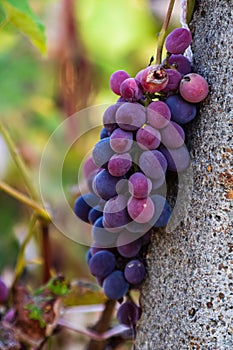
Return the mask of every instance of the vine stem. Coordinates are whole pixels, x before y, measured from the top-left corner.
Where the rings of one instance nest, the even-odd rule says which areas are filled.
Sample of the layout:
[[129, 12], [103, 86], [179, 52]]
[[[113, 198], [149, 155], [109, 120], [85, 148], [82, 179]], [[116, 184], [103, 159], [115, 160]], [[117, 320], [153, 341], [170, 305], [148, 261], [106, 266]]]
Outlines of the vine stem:
[[37, 202], [18, 191], [2, 181], [0, 181], [0, 189], [9, 195], [14, 198], [31, 208], [36, 212], [38, 216], [47, 222], [51, 222], [51, 218], [50, 216], [45, 209], [40, 206]]
[[162, 53], [164, 41], [165, 41], [166, 33], [170, 20], [173, 9], [175, 2], [175, 0], [170, 0], [167, 12], [160, 32], [158, 37], [157, 48], [155, 56], [155, 64], [160, 64], [161, 62]]
[[33, 188], [32, 182], [29, 176], [26, 168], [13, 141], [8, 131], [5, 127], [1, 121], [0, 122], [0, 132], [2, 135], [8, 147], [10, 153], [22, 177], [29, 193], [31, 197], [35, 200], [38, 200], [38, 196], [37, 192], [34, 187]]

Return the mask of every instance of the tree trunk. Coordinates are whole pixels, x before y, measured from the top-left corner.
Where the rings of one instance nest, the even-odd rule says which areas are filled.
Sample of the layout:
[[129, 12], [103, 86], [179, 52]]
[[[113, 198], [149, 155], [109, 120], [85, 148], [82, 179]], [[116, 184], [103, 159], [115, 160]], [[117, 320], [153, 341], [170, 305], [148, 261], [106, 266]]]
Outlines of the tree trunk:
[[190, 204], [186, 209], [185, 218], [173, 232], [161, 231], [153, 233], [152, 243], [147, 257], [148, 267], [148, 276], [142, 290], [141, 302], [143, 313], [137, 328], [135, 350], [180, 350], [197, 349], [222, 350], [233, 349], [233, 215], [232, 211], [233, 185], [232, 127], [233, 123], [232, 101], [233, 79], [232, 69], [233, 65], [233, 0], [198, 0], [196, 4], [196, 8], [191, 26], [193, 36], [194, 70], [205, 77], [210, 85], [211, 91], [205, 102], [201, 104], [198, 116], [188, 127], [187, 140], [192, 159], [193, 174], [192, 175], [193, 185]]

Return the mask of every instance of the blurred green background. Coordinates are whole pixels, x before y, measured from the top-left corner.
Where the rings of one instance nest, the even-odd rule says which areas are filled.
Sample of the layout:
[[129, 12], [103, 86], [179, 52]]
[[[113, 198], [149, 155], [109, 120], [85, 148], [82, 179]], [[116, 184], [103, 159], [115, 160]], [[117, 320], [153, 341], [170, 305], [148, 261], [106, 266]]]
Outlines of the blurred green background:
[[[32, 0], [28, 3], [46, 27], [47, 47], [48, 51], [46, 56], [41, 56], [39, 52], [29, 41], [27, 37], [22, 34], [11, 24], [1, 27], [0, 36], [0, 117], [7, 127], [17, 147], [19, 153], [29, 169], [32, 179], [39, 192], [39, 175], [40, 161], [45, 147], [50, 137], [59, 125], [71, 115], [87, 107], [115, 102], [117, 98], [109, 89], [109, 77], [115, 70], [124, 69], [132, 76], [147, 65], [156, 48], [156, 41], [167, 6], [167, 1], [157, 1], [151, 2], [144, 0], [48, 0], [40, 1]], [[6, 194], [0, 191], [0, 273], [9, 284], [12, 278], [20, 242], [26, 233], [30, 216], [30, 210]], [[93, 280], [88, 271], [85, 261], [87, 246], [77, 243], [70, 239], [54, 225], [50, 226], [50, 234], [52, 245], [52, 260], [54, 271], [64, 273], [68, 278]], [[79, 167], [83, 159], [92, 148], [98, 139], [99, 128], [69, 147], [62, 167], [62, 180], [66, 198], [71, 207], [77, 193], [77, 183]], [[24, 184], [0, 136], [0, 179], [20, 191], [26, 193]], [[29, 265], [23, 277], [26, 282], [36, 286], [40, 282], [41, 266]], [[52, 207], [54, 202], [61, 210], [63, 205], [57, 193], [57, 182], [50, 181], [47, 200]], [[69, 122], [61, 142], [71, 145], [80, 126]], [[35, 238], [27, 248], [27, 260], [34, 260], [40, 257], [40, 248]], [[90, 230], [77, 222], [77, 231], [90, 236]], [[59, 156], [59, 145], [55, 145], [53, 158]], [[177, 16], [173, 15], [172, 27], [178, 24]], [[4, 22], [4, 15], [0, 6], [0, 20]], [[64, 214], [61, 221], [67, 221]], [[86, 123], [85, 119], [79, 123]]]

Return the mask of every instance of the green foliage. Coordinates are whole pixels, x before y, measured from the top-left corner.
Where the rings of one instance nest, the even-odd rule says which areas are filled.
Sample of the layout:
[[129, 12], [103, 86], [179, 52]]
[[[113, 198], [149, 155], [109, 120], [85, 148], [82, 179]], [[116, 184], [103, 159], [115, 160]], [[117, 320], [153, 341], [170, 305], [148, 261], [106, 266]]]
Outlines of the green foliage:
[[186, 20], [187, 24], [189, 24], [192, 18], [195, 6], [195, 0], [187, 0], [187, 5]]
[[46, 326], [46, 324], [43, 318], [42, 312], [39, 306], [38, 306], [33, 303], [26, 305], [25, 308], [25, 309], [29, 311], [29, 318], [32, 320], [37, 320], [39, 323], [41, 328], [45, 328]]
[[46, 54], [46, 45], [45, 28], [39, 19], [33, 12], [29, 6], [26, 0], [2, 0], [1, 4], [5, 12], [8, 21], [17, 27], [19, 31], [23, 32], [39, 50], [42, 54]]

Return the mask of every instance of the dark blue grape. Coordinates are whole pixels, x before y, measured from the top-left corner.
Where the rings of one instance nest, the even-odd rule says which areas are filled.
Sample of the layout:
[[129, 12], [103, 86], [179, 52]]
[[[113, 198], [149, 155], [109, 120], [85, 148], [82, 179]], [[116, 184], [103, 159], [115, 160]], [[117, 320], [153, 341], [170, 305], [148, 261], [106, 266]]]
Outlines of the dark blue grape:
[[131, 301], [127, 301], [123, 303], [122, 303], [119, 308], [117, 312], [117, 319], [120, 324], [123, 324], [130, 327], [135, 326], [140, 317], [141, 313], [141, 312], [140, 308], [133, 302]]
[[105, 127], [103, 127], [100, 132], [100, 139], [105, 139], [103, 138], [109, 137], [109, 133]]
[[103, 218], [102, 216], [96, 220], [92, 228], [92, 235], [93, 239], [96, 243], [96, 245], [100, 248], [111, 247], [115, 246], [115, 245], [118, 235], [117, 233], [109, 232], [103, 225]]
[[100, 217], [103, 216], [103, 212], [102, 208], [99, 204], [93, 208], [89, 211], [88, 217], [88, 221], [93, 225], [96, 220]]
[[124, 274], [125, 278], [130, 284], [137, 285], [141, 284], [144, 279], [146, 274], [146, 270], [144, 265], [140, 260], [136, 259], [129, 261], [126, 265], [124, 270]]
[[171, 119], [179, 124], [185, 124], [189, 122], [195, 118], [197, 111], [196, 105], [192, 103], [190, 103], [186, 101], [179, 95], [171, 95], [165, 101], [169, 108], [171, 112]]
[[109, 299], [118, 300], [122, 298], [127, 292], [129, 288], [129, 285], [125, 279], [122, 271], [116, 270], [106, 277], [103, 283], [103, 289], [105, 294]]
[[106, 137], [97, 142], [93, 149], [92, 153], [92, 157], [94, 162], [98, 167], [102, 168], [106, 167], [109, 160], [114, 153], [110, 145], [110, 138], [108, 137]]
[[103, 169], [96, 175], [93, 181], [93, 187], [95, 191], [102, 199], [107, 200], [117, 195], [116, 186], [118, 182], [123, 178], [121, 177], [116, 177], [111, 175], [108, 171], [108, 170]]
[[89, 222], [88, 220], [88, 216], [91, 209], [97, 205], [99, 201], [99, 198], [95, 195], [92, 193], [87, 193], [82, 195], [77, 198], [74, 204], [74, 211], [77, 217], [81, 219], [81, 220], [85, 222]]
[[94, 254], [91, 258], [89, 262], [89, 266], [91, 274], [95, 276], [100, 278], [104, 278], [108, 275], [115, 269], [116, 261], [114, 254], [106, 250], [102, 250]]
[[152, 195], [151, 198], [154, 203], [155, 209], [155, 214], [152, 220], [151, 219], [151, 224], [155, 227], [162, 227], [166, 226], [170, 218], [172, 211], [170, 204], [167, 201], [163, 196], [155, 194], [156, 195]]

